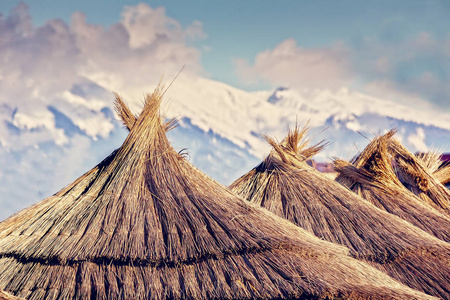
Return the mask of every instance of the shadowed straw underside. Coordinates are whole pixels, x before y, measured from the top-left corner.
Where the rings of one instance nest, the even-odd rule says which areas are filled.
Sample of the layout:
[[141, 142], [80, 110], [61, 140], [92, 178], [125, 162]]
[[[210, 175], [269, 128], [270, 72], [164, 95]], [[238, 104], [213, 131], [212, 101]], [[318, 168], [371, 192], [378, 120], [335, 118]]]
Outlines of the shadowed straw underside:
[[262, 163], [229, 186], [231, 190], [245, 199], [257, 204], [328, 241], [345, 245], [352, 250], [352, 256], [368, 262], [405, 284], [437, 296], [448, 298], [450, 289], [450, 245], [430, 235], [393, 215], [378, 209], [326, 176], [308, 166], [305, 161], [312, 156], [297, 154], [302, 153], [316, 154], [321, 148], [316, 145], [311, 149], [306, 148], [305, 130], [296, 129], [290, 131], [287, 137], [279, 145], [272, 139], [267, 139], [274, 148]]
[[133, 116], [120, 100], [116, 100], [119, 115], [130, 132], [122, 146], [94, 168], [54, 195], [16, 214], [0, 223], [0, 288], [12, 294], [29, 299], [289, 299], [312, 299], [337, 297], [351, 299], [431, 299], [427, 295], [408, 288], [368, 265], [349, 257], [347, 248], [323, 241], [282, 219], [237, 197], [186, 162], [170, 145], [165, 134], [167, 126], [163, 124], [159, 111], [162, 92], [158, 89], [146, 98], [143, 110], [139, 116]]

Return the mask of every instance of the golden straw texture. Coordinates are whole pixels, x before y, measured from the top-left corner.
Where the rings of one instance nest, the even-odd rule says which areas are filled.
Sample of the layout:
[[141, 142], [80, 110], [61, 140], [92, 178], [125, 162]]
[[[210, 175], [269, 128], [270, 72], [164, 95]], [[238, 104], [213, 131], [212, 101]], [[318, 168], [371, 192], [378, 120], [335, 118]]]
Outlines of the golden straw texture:
[[450, 298], [450, 245], [430, 235], [395, 216], [377, 208], [326, 176], [308, 166], [305, 162], [311, 155], [297, 155], [303, 153], [316, 153], [317, 144], [310, 150], [306, 149], [305, 133], [301, 130], [290, 131], [286, 139], [278, 144], [268, 140], [275, 148], [262, 163], [233, 183], [230, 187], [232, 191], [246, 199], [265, 208], [307, 230], [324, 240], [344, 245], [351, 249], [354, 257], [367, 262], [407, 285], [436, 296]]
[[433, 175], [440, 183], [445, 185], [449, 183], [450, 183], [450, 165], [446, 165], [436, 170], [433, 174]]
[[0, 291], [0, 300], [19, 300], [24, 298], [22, 298], [16, 297], [8, 293], [1, 290]]
[[[436, 205], [430, 204], [425, 202], [406, 189], [404, 185], [399, 180], [393, 166], [393, 157], [388, 150], [394, 146], [393, 141], [393, 136], [396, 130], [392, 130], [386, 134], [374, 138], [358, 156], [354, 159], [352, 164], [342, 160], [336, 159], [334, 163], [336, 171], [340, 173], [336, 180], [362, 197], [379, 208], [396, 215], [427, 232], [447, 242], [450, 242], [450, 218], [441, 210], [440, 212]], [[421, 185], [428, 184], [429, 180], [423, 180], [424, 178], [420, 176]], [[399, 164], [395, 163], [397, 170]]]
[[[433, 173], [433, 169], [436, 169], [436, 157], [427, 157], [423, 158], [425, 161], [417, 157], [406, 149], [398, 140], [392, 138], [387, 141], [387, 146], [390, 153], [393, 157], [396, 166], [395, 170], [399, 179], [407, 189], [411, 191], [423, 201], [434, 208], [450, 216], [450, 191], [441, 183], [448, 174], [448, 170], [444, 167], [437, 175], [437, 179]], [[432, 168], [430, 170], [427, 165]]]

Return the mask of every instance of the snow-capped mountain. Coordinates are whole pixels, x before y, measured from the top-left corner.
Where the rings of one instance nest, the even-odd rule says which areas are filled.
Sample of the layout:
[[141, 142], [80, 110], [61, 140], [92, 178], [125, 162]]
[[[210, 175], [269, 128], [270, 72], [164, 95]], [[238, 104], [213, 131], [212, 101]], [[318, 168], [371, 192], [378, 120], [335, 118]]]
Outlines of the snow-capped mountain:
[[[264, 133], [282, 139], [288, 127], [309, 122], [312, 143], [323, 139], [333, 142], [316, 158], [324, 162], [334, 155], [349, 159], [361, 149], [374, 134], [397, 127], [398, 131], [397, 137], [412, 151], [424, 151], [431, 146], [443, 148], [450, 143], [450, 115], [441, 113], [437, 107], [413, 107], [343, 89], [337, 91], [319, 90], [298, 91], [282, 88], [270, 91], [248, 92], [205, 78], [178, 78], [166, 91], [163, 110], [167, 117], [178, 117], [181, 125], [170, 132], [169, 136], [176, 150], [186, 152], [192, 163], [209, 175], [223, 184], [228, 184], [251, 168], [271, 150], [260, 134]], [[122, 143], [127, 133], [115, 116], [112, 105], [114, 85], [111, 81], [85, 78], [68, 90], [49, 99], [27, 103], [23, 101], [0, 103], [0, 220], [17, 211], [52, 194], [95, 165]], [[117, 91], [137, 114], [141, 108], [144, 93], [149, 92], [156, 86], [143, 86]]]

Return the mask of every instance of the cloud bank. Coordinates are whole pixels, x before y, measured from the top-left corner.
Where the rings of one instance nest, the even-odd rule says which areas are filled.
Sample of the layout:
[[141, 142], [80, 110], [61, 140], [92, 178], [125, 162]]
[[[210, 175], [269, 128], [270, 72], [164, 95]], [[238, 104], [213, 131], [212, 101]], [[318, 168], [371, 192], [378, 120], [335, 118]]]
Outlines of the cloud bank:
[[[192, 47], [188, 46], [188, 42], [204, 36], [201, 23], [195, 22], [184, 29], [176, 20], [166, 17], [164, 8], [154, 9], [145, 4], [141, 4], [124, 8], [119, 22], [107, 28], [87, 23], [84, 13], [74, 12], [70, 25], [58, 19], [50, 20], [41, 26], [34, 27], [26, 4], [20, 4], [6, 16], [0, 16], [0, 60], [2, 64], [0, 71], [0, 115], [2, 119], [0, 127], [1, 144], [5, 147], [18, 147], [22, 142], [18, 140], [5, 140], [11, 130], [37, 130], [43, 132], [33, 140], [27, 140], [24, 145], [28, 146], [49, 140], [55, 140], [62, 145], [67, 142], [62, 131], [56, 128], [54, 114], [51, 109], [57, 107], [58, 111], [64, 111], [73, 115], [73, 119], [80, 120], [76, 125], [80, 130], [93, 137], [104, 137], [114, 128], [106, 124], [108, 116], [101, 120], [88, 112], [98, 112], [105, 108], [111, 108], [111, 95], [95, 94], [95, 90], [102, 91], [99, 87], [95, 88], [91, 87], [91, 93], [77, 97], [66, 92], [94, 83], [98, 85], [109, 87], [113, 81], [115, 90], [119, 91], [130, 85], [150, 86], [159, 80], [162, 74], [175, 72], [186, 65], [185, 72], [196, 74], [201, 73], [202, 69], [199, 62], [200, 52]], [[85, 111], [70, 111], [75, 106], [80, 110], [80, 103]]]
[[295, 88], [336, 88], [344, 86], [368, 93], [398, 101], [424, 105], [426, 101], [450, 110], [448, 103], [450, 96], [450, 37], [438, 37], [429, 32], [422, 31], [407, 37], [393, 37], [385, 34], [375, 37], [365, 37], [353, 42], [340, 42], [319, 48], [304, 48], [292, 39], [287, 39], [272, 49], [264, 50], [256, 55], [253, 62], [244, 59], [236, 60], [236, 72], [245, 83], [250, 84], [266, 83], [275, 86], [287, 86]]
[[348, 84], [351, 75], [349, 62], [349, 49], [346, 49], [342, 43], [338, 43], [330, 47], [313, 49], [307, 49], [300, 47], [294, 39], [289, 39], [284, 41], [273, 49], [266, 50], [257, 54], [252, 65], [245, 59], [237, 60], [237, 73], [249, 84], [256, 83], [262, 81], [268, 84], [298, 87], [319, 88], [338, 88]]

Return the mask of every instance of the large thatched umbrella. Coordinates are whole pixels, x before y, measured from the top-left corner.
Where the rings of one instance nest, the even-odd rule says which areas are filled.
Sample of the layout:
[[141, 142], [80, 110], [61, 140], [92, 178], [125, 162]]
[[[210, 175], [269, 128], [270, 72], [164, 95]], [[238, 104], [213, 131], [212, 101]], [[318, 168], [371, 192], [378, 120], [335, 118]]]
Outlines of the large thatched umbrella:
[[22, 211], [0, 223], [0, 288], [12, 294], [29, 299], [164, 299], [235, 299], [280, 298], [315, 299], [319, 297], [339, 297], [355, 299], [407, 299], [428, 297], [393, 280], [381, 272], [348, 256], [348, 249], [321, 240], [274, 215], [246, 203], [194, 168], [172, 148], [165, 135], [168, 125], [162, 125], [159, 113], [161, 93], [158, 89], [152, 96], [147, 97], [142, 114], [135, 120], [126, 107], [119, 103], [119, 113], [131, 130], [123, 145], [97, 166], [56, 194]]
[[445, 298], [450, 298], [450, 245], [432, 236], [403, 220], [377, 208], [326, 176], [308, 166], [304, 161], [322, 149], [322, 144], [306, 148], [307, 143], [303, 138], [305, 131], [297, 128], [290, 132], [282, 144], [268, 138], [269, 142], [274, 148], [262, 163], [233, 183], [230, 187], [232, 191], [254, 203], [258, 204], [298, 225], [325, 240], [345, 245], [354, 251], [353, 255], [359, 259], [367, 261], [408, 286]]
[[[358, 156], [350, 163], [340, 159], [335, 160], [335, 168], [339, 173], [335, 180], [347, 187], [359, 195], [379, 208], [396, 215], [429, 233], [447, 242], [450, 242], [450, 218], [444, 213], [439, 211], [418, 198], [414, 194], [407, 190], [397, 177], [393, 167], [392, 156], [388, 153], [390, 148], [400, 144], [394, 141], [392, 137], [396, 133], [394, 129], [384, 135], [375, 137]], [[401, 163], [403, 168], [405, 161], [398, 159], [399, 163]]]
[[445, 182], [450, 174], [450, 169], [443, 167], [440, 168], [440, 157], [436, 154], [422, 155], [421, 157], [417, 157], [405, 148], [398, 140], [391, 138], [388, 142], [388, 148], [395, 162], [397, 176], [407, 189], [411, 191], [426, 203], [443, 212], [450, 216], [450, 191], [440, 182]]

